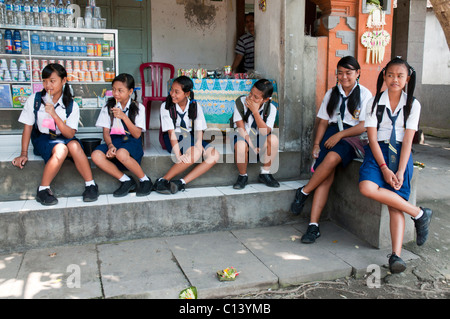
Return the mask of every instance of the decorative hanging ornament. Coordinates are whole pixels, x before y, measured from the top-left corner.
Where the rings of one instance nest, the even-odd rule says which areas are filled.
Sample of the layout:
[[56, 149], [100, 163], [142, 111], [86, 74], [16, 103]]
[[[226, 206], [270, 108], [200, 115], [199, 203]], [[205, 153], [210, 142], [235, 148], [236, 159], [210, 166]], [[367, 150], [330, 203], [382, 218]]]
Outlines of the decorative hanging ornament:
[[389, 44], [390, 40], [390, 34], [385, 30], [376, 30], [374, 31], [368, 31], [363, 34], [361, 38], [361, 42], [363, 46], [367, 48], [366, 59], [366, 63], [379, 64], [383, 63], [385, 52], [385, 47]]
[[368, 28], [379, 27], [386, 25], [385, 17], [385, 13], [382, 9], [380, 5], [372, 4], [367, 4], [367, 9], [370, 10], [369, 16], [366, 25]]
[[267, 7], [266, 0], [260, 0], [259, 3], [259, 7], [261, 11], [265, 12], [266, 10], [266, 5]]

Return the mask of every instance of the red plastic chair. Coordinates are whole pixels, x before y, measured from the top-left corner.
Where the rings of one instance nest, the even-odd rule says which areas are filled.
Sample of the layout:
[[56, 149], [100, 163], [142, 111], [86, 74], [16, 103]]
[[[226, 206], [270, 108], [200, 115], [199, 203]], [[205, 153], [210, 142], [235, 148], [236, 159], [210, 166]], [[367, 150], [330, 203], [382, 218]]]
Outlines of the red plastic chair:
[[[167, 80], [174, 78], [175, 69], [173, 65], [166, 63], [151, 62], [149, 63], [144, 63], [140, 65], [141, 87], [143, 105], [145, 106], [146, 110], [146, 129], [149, 129], [150, 116], [151, 110], [151, 105], [153, 101], [162, 101], [162, 102], [166, 100], [166, 96], [163, 96], [163, 85], [167, 85]], [[151, 86], [152, 90], [151, 96], [146, 96], [145, 88], [145, 84], [144, 69], [151, 68]], [[163, 79], [164, 69], [170, 69], [170, 77], [167, 79]]]

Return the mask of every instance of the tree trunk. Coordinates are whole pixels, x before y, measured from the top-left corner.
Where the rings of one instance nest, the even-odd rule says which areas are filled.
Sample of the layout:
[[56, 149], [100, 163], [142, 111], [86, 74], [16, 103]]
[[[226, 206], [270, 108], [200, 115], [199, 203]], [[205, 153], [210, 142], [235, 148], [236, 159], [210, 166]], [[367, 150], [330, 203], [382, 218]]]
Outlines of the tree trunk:
[[434, 12], [444, 32], [448, 46], [449, 46], [450, 49], [450, 1], [448, 0], [430, 0], [431, 3], [433, 7]]

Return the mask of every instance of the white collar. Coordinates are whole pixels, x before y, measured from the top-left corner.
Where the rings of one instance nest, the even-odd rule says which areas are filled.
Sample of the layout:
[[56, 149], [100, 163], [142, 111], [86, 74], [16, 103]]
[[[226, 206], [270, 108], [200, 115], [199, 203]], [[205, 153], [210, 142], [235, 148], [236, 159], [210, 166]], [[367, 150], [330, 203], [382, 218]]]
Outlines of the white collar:
[[348, 96], [345, 95], [345, 91], [343, 89], [341, 84], [339, 82], [338, 87], [339, 91], [342, 96], [347, 97], [351, 95], [351, 94], [358, 84], [358, 82], [355, 82], [355, 84], [353, 88], [351, 90]]
[[[378, 103], [380, 105], [384, 105], [392, 111], [391, 105], [390, 104], [388, 90], [385, 90], [382, 94]], [[403, 90], [398, 104], [395, 109], [394, 114], [397, 113], [399, 113], [402, 108], [406, 105], [406, 99], [407, 95]]]

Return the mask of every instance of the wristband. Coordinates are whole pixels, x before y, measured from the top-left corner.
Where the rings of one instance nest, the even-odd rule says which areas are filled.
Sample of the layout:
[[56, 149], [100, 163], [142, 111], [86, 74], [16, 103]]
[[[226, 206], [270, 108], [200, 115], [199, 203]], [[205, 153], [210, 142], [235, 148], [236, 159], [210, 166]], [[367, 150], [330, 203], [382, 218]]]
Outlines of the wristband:
[[380, 170], [383, 166], [387, 166], [386, 163], [384, 163], [380, 165], [379, 166]]

